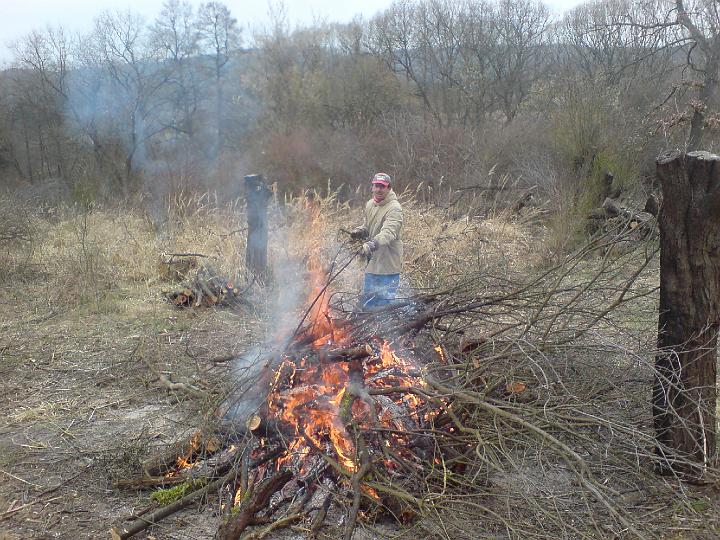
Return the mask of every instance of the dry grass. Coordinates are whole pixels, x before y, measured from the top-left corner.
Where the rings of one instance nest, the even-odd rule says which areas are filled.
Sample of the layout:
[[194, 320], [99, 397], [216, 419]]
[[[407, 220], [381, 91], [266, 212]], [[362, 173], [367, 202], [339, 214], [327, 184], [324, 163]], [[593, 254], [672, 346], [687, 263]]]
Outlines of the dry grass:
[[[502, 294], [528, 281], [536, 284], [524, 294], [442, 319], [446, 330], [435, 329], [418, 337], [417, 347], [441, 344], [454, 363], [453, 376], [443, 383], [468, 394], [457, 402], [457, 428], [465, 431], [459, 441], [473, 449], [463, 471], [441, 466], [411, 480], [421, 503], [418, 520], [395, 532], [402, 537], [476, 538], [479, 529], [496, 538], [579, 538], [632, 537], [623, 519], [650, 537], [715, 537], [718, 511], [708, 492], [652, 475], [649, 406], [657, 266], [651, 261], [631, 285], [635, 300], [609, 308], [644, 257], [639, 251], [616, 259], [596, 251], [551, 267], [545, 230], [500, 214], [484, 219], [455, 217], [456, 211], [420, 204], [405, 198], [406, 286], [418, 291], [446, 291], [440, 308], [448, 310]], [[0, 522], [27, 539], [52, 533], [74, 539], [79, 529], [96, 538], [139, 502], [134, 495], [113, 490], [112, 479], [129, 474], [148, 448], [170, 441], [201, 423], [229, 386], [227, 365], [213, 361], [262, 343], [278, 302], [291, 286], [305, 285], [289, 264], [319, 250], [325, 264], [347, 261], [356, 248], [340, 230], [361, 222], [361, 209], [347, 207], [331, 195], [309, 206], [304, 198], [271, 207], [269, 257], [275, 269], [275, 286], [250, 290], [252, 305], [241, 310], [176, 310], [164, 302], [158, 264], [164, 253], [203, 253], [220, 272], [244, 281], [245, 216], [238, 204], [218, 205], [207, 197], [177, 197], [155, 219], [151, 213], [124, 209], [64, 209], [49, 217], [28, 215], [32, 236], [3, 246], [3, 308], [0, 314], [0, 392], [8, 398], [0, 410], [0, 469], [12, 475], [0, 489], [9, 509], [40, 499]], [[210, 512], [186, 521], [169, 520], [158, 531], [168, 537], [210, 537], [215, 526]], [[359, 291], [364, 266], [356, 260], [339, 277], [335, 286], [351, 297]], [[493, 335], [494, 348], [463, 356], [457, 352], [461, 336]], [[157, 384], [159, 373], [202, 389], [202, 397], [167, 392]], [[528, 392], [510, 400], [502, 391], [510, 381], [527, 383]], [[65, 498], [49, 502], [43, 492], [54, 486]], [[516, 417], [498, 416], [488, 404], [506, 409]], [[566, 448], [581, 458], [590, 474], [578, 473], [582, 466]], [[589, 487], [596, 486], [605, 500], [591, 497]], [[541, 430], [529, 432], [516, 418]], [[380, 534], [367, 523], [370, 538]]]

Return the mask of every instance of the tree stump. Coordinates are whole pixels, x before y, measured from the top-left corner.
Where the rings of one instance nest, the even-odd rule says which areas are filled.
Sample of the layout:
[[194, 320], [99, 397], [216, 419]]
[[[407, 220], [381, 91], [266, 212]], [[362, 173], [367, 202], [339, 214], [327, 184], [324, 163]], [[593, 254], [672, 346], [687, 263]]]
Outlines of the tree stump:
[[262, 175], [254, 174], [244, 177], [245, 184], [248, 228], [246, 254], [246, 268], [255, 275], [261, 278], [267, 278], [267, 253], [268, 233], [267, 210], [268, 203], [272, 193], [265, 183]]
[[658, 351], [655, 362], [655, 378], [653, 390], [653, 413], [657, 442], [657, 453], [662, 459], [661, 472], [677, 474], [687, 479], [701, 480], [707, 467], [714, 461], [716, 454], [716, 371], [718, 328], [720, 321], [720, 157], [704, 152], [678, 153], [663, 154], [656, 160], [657, 174], [662, 186], [663, 200], [659, 218], [661, 250], [660, 297], [658, 328]]

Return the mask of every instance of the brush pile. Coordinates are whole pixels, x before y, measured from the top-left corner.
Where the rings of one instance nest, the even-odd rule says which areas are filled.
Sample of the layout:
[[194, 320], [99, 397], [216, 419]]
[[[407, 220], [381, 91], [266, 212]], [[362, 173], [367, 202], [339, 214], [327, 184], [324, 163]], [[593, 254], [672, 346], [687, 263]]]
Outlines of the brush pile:
[[178, 307], [199, 307], [230, 306], [245, 302], [242, 296], [244, 291], [239, 290], [232, 280], [219, 274], [210, 264], [204, 264], [191, 271], [189, 279], [179, 288], [167, 292], [166, 297], [172, 304]]
[[[224, 425], [233, 425], [234, 432], [209, 445], [200, 442], [171, 467], [170, 475], [197, 484], [175, 504], [217, 493], [221, 518], [217, 538], [265, 538], [286, 526], [305, 536], [351, 537], [356, 527], [385, 526], [392, 520], [410, 527], [421, 537], [476, 539], [478, 527], [497, 537], [575, 538], [640, 537], [661, 534], [673, 511], [674, 492], [652, 472], [654, 441], [646, 395], [652, 383], [652, 345], [642, 354], [631, 353], [620, 328], [630, 315], [645, 328], [656, 324], [656, 246], [649, 237], [631, 252], [612, 257], [607, 248], [633, 234], [626, 226], [599, 237], [559, 263], [545, 266], [530, 278], [509, 268], [502, 272], [478, 271], [444, 289], [421, 294], [376, 313], [346, 313], [338, 296], [329, 305], [326, 274], [318, 283], [310, 279], [311, 306], [298, 329], [273, 353], [269, 347], [251, 363], [262, 366], [237, 379], [237, 391], [223, 409]], [[143, 528], [157, 519], [145, 516]]]

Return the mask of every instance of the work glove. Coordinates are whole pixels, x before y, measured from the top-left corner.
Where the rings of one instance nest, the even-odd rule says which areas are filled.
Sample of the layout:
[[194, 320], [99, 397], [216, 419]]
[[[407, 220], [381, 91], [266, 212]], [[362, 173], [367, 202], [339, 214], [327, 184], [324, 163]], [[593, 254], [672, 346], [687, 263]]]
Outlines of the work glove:
[[377, 242], [373, 240], [364, 243], [362, 247], [362, 253], [367, 259], [371, 258], [373, 252], [377, 250], [378, 246]]
[[366, 238], [368, 233], [367, 232], [363, 227], [356, 227], [350, 231], [350, 237], [353, 239], [357, 240], [364, 239]]

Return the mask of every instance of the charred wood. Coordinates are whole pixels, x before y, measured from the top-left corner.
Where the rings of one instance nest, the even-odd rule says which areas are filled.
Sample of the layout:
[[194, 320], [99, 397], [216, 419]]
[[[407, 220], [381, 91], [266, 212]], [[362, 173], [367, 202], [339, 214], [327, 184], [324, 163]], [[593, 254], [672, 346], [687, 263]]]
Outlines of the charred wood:
[[343, 349], [339, 349], [321, 352], [320, 359], [321, 362], [325, 361], [329, 362], [348, 361], [362, 359], [373, 355], [374, 351], [370, 345], [365, 344], [359, 346]]
[[332, 494], [328, 493], [323, 501], [322, 506], [318, 510], [313, 519], [308, 535], [308, 539], [312, 540], [317, 538], [317, 534], [322, 527], [332, 500]]
[[271, 496], [285, 485], [292, 477], [292, 471], [284, 471], [262, 481], [256, 486], [251, 486], [244, 495], [237, 511], [225, 519], [219, 528], [215, 537], [218, 540], [238, 540], [243, 531], [250, 525], [251, 525], [256, 513], [268, 506]]

